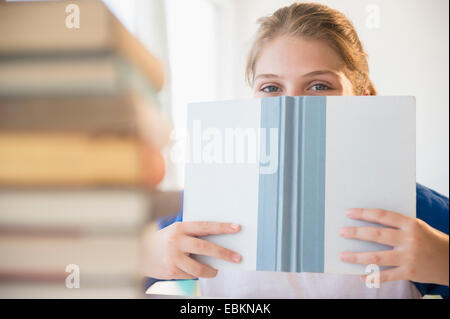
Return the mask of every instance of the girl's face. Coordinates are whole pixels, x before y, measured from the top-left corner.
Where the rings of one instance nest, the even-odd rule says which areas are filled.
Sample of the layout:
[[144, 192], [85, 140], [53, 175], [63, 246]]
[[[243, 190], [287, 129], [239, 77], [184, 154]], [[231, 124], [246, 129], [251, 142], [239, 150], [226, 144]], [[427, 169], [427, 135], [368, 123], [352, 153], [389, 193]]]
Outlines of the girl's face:
[[300, 37], [296, 37], [280, 36], [268, 42], [264, 45], [256, 62], [254, 76], [254, 84], [253, 88], [255, 97], [314, 95], [354, 95], [353, 86], [343, 72], [344, 64], [338, 54], [329, 46], [325, 42], [318, 40], [313, 40]]

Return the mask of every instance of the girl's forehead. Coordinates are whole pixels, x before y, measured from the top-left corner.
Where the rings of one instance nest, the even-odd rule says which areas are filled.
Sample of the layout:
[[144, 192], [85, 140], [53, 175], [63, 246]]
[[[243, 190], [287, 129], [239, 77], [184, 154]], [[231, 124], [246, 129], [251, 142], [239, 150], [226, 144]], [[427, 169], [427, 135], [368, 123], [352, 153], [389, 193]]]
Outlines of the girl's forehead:
[[255, 64], [255, 77], [259, 74], [275, 74], [288, 76], [292, 74], [297, 76], [321, 70], [328, 70], [338, 72], [343, 68], [344, 63], [338, 54], [325, 41], [299, 37], [280, 36], [265, 43], [260, 52]]

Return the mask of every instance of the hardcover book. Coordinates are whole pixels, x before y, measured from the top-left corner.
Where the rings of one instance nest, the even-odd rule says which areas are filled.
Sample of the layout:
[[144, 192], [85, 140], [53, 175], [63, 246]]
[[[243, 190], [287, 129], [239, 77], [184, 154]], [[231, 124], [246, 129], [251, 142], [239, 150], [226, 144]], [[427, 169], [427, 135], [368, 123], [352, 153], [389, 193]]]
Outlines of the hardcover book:
[[350, 274], [364, 274], [366, 266], [341, 262], [338, 254], [343, 251], [366, 252], [391, 248], [376, 243], [342, 238], [338, 234], [341, 227], [371, 225], [367, 222], [352, 220], [345, 216], [348, 208], [376, 208], [398, 212], [412, 217], [416, 215], [415, 180], [415, 99], [411, 97], [325, 97], [277, 97], [230, 101], [195, 103], [188, 106], [187, 145], [183, 221], [211, 221], [240, 223], [241, 231], [235, 234], [207, 236], [207, 240], [241, 253], [242, 263], [236, 264], [204, 256], [195, 256], [201, 261], [218, 269], [225, 268], [253, 270]]
[[0, 234], [14, 234], [35, 235], [67, 234], [69, 236], [76, 236], [97, 234], [132, 235], [141, 230], [143, 225], [154, 218], [152, 200], [147, 189], [110, 187], [112, 188], [71, 188], [67, 189], [51, 188], [0, 189]]

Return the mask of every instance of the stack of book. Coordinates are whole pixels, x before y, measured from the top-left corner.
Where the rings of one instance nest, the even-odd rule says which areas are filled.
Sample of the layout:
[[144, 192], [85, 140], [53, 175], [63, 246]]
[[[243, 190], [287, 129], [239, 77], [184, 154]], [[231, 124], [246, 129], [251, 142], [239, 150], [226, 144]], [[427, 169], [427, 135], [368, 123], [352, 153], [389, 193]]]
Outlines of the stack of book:
[[59, 1], [55, 2], [0, 2], [0, 298], [81, 298], [138, 297], [140, 292], [138, 268], [139, 233], [143, 225], [152, 219], [152, 199], [150, 195], [164, 176], [165, 168], [161, 150], [169, 140], [170, 125], [159, 109], [157, 94], [164, 82], [162, 64], [130, 34], [101, 1], [80, 1], [74, 2]]

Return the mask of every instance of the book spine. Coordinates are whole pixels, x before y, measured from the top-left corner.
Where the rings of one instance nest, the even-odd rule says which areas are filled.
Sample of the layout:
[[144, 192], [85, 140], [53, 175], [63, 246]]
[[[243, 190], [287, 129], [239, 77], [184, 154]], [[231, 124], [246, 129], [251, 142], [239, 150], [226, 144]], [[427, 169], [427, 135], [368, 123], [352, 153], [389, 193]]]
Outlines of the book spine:
[[143, 72], [124, 57], [109, 49], [96, 51], [80, 51], [60, 52], [56, 51], [44, 52], [29, 52], [13, 54], [5, 54], [0, 51], [0, 99], [56, 97], [78, 97], [89, 96], [94, 97], [105, 96], [115, 96], [119, 93], [137, 92], [148, 100], [155, 108], [160, 106], [159, 100], [157, 96], [158, 91], [153, 84]]
[[305, 272], [324, 272], [324, 230], [325, 208], [325, 182], [326, 138], [326, 97], [304, 97], [302, 105], [302, 124], [301, 157], [300, 161], [301, 169], [300, 203], [299, 220], [301, 231], [299, 241], [299, 269], [296, 271]]
[[[275, 155], [277, 162], [275, 172], [267, 171], [266, 163], [260, 160], [259, 171], [258, 212], [257, 254], [257, 270], [263, 270], [272, 271], [276, 270], [278, 257], [277, 259], [278, 209], [279, 200], [278, 195], [279, 173], [282, 168], [280, 157], [279, 141], [282, 137], [280, 133], [279, 128], [281, 121], [280, 113], [281, 101], [279, 97], [261, 99], [261, 118], [260, 159], [266, 159], [267, 153], [273, 153], [274, 150], [270, 149], [271, 143], [271, 139], [275, 139], [277, 153]], [[277, 132], [276, 136], [272, 136], [271, 132]]]
[[[299, 237], [298, 216], [298, 193], [300, 168], [299, 164], [301, 132], [300, 124], [301, 110], [292, 97], [277, 97], [275, 98], [262, 99], [261, 121], [262, 135], [261, 143], [265, 144], [260, 146], [261, 151], [260, 158], [265, 158], [268, 146], [277, 148], [277, 166], [275, 171], [267, 171], [264, 163], [260, 164], [259, 186], [257, 266], [257, 270], [288, 271], [294, 271], [298, 268], [297, 247]], [[267, 134], [271, 135], [269, 139], [277, 138], [275, 145], [268, 143]], [[274, 153], [271, 148], [270, 153]]]
[[260, 158], [266, 158], [267, 148], [274, 146], [268, 142], [267, 134], [272, 135], [271, 129], [276, 129], [278, 166], [274, 172], [267, 172], [264, 162], [260, 161], [258, 213], [257, 270], [264, 270], [294, 272], [323, 272], [324, 249], [323, 245], [324, 231], [325, 145], [326, 113], [326, 99], [321, 97], [278, 97], [262, 99], [261, 106], [261, 121], [262, 137], [260, 141]]
[[287, 217], [286, 210], [288, 203], [285, 197], [285, 188], [290, 185], [286, 185], [285, 172], [290, 167], [286, 167], [286, 147], [288, 147], [289, 135], [286, 135], [286, 118], [287, 114], [286, 105], [286, 99], [281, 98], [279, 113], [280, 111], [279, 136], [279, 155], [278, 184], [277, 195], [278, 193], [277, 210], [277, 240], [276, 271], [288, 271], [286, 265], [289, 257], [286, 251], [289, 240], [289, 236], [287, 226]]
[[301, 132], [300, 123], [301, 111], [293, 98], [283, 96], [280, 110], [281, 114], [280, 133], [281, 138], [280, 141], [280, 162], [282, 169], [280, 170], [279, 197], [278, 213], [280, 217], [278, 220], [278, 249], [277, 271], [295, 271], [297, 268], [297, 248], [299, 231], [298, 224], [298, 198], [297, 194], [299, 177], [298, 161], [299, 155], [299, 136]]

